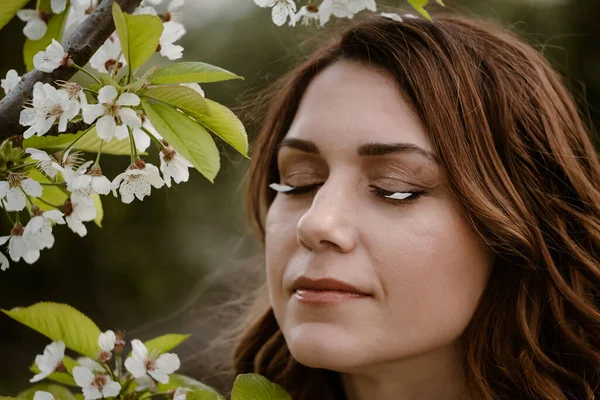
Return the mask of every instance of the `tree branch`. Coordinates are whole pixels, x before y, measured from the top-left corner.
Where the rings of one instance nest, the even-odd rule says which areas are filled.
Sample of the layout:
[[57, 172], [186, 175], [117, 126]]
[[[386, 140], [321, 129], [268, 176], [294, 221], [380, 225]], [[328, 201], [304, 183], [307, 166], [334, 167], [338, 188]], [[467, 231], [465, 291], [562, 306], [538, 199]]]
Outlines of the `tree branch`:
[[[19, 117], [24, 103], [31, 98], [34, 84], [38, 82], [50, 83], [59, 80], [68, 81], [78, 70], [71, 67], [62, 66], [51, 73], [46, 73], [35, 69], [25, 74], [15, 89], [8, 94], [0, 103], [0, 140], [23, 133], [25, 128], [19, 124]], [[69, 38], [64, 47], [66, 51], [77, 65], [84, 66], [115, 29], [112, 17], [112, 6], [113, 0], [104, 0], [95, 10], [73, 33]], [[115, 0], [124, 11], [130, 13], [140, 4], [141, 0]]]

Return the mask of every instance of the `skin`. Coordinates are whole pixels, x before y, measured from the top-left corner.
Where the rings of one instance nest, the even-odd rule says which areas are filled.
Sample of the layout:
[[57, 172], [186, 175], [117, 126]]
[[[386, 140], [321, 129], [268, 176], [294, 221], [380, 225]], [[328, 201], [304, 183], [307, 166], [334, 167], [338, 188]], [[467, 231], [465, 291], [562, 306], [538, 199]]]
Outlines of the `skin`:
[[[291, 352], [299, 362], [310, 367], [335, 370], [341, 373], [348, 398], [352, 400], [443, 399], [467, 398], [460, 360], [463, 347], [460, 337], [471, 319], [487, 283], [493, 260], [492, 255], [461, 214], [459, 203], [449, 194], [442, 168], [417, 151], [363, 156], [357, 154], [358, 146], [368, 142], [410, 143], [432, 153], [432, 148], [420, 121], [400, 95], [393, 78], [386, 73], [347, 61], [340, 61], [326, 68], [309, 85], [285, 139], [299, 139], [312, 142], [320, 152], [315, 154], [290, 146], [283, 146], [277, 155], [282, 185], [300, 186], [321, 183], [313, 192], [295, 195], [278, 193], [268, 212], [266, 222], [266, 262], [270, 303]], [[372, 295], [326, 307], [298, 302], [291, 288], [293, 280], [302, 275], [315, 278], [331, 277], [363, 289]], [[426, 189], [426, 194], [418, 198], [396, 201], [379, 197], [370, 190], [374, 186], [393, 194]]]

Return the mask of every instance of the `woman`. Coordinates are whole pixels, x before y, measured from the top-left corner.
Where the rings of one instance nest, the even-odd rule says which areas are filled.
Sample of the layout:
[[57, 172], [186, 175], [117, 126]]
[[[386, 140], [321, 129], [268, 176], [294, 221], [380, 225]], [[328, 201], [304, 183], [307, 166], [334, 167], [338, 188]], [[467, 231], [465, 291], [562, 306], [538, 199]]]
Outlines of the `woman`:
[[356, 25], [285, 77], [270, 101], [253, 154], [249, 178], [249, 210], [252, 221], [265, 246], [267, 280], [260, 301], [269, 300], [239, 338], [234, 354], [234, 373], [257, 372], [282, 385], [296, 399], [439, 399], [594, 399], [600, 388], [600, 165], [589, 132], [560, 77], [537, 51], [509, 32], [493, 24], [451, 16], [438, 16], [433, 23], [418, 18], [399, 22], [380, 17]]

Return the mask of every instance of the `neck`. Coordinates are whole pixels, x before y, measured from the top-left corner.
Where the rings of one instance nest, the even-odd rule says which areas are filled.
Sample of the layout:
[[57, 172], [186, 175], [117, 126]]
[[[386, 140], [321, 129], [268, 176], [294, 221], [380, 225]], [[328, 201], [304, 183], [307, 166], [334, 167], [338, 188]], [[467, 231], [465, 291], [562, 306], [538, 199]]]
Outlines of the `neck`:
[[455, 344], [409, 358], [362, 367], [361, 369], [351, 373], [342, 373], [341, 377], [345, 393], [348, 400], [366, 400], [370, 399], [385, 400], [469, 400], [466, 388], [463, 370], [461, 349]]

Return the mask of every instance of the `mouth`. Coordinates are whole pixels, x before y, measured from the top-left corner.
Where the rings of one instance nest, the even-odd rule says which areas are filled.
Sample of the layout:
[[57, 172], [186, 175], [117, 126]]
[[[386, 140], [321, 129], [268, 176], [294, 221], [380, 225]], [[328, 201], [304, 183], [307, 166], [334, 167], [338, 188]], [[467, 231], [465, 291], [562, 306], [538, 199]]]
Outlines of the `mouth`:
[[292, 289], [292, 298], [302, 303], [316, 305], [328, 305], [337, 304], [351, 300], [372, 297], [371, 293], [350, 284], [331, 278], [313, 279], [302, 276], [295, 280]]

